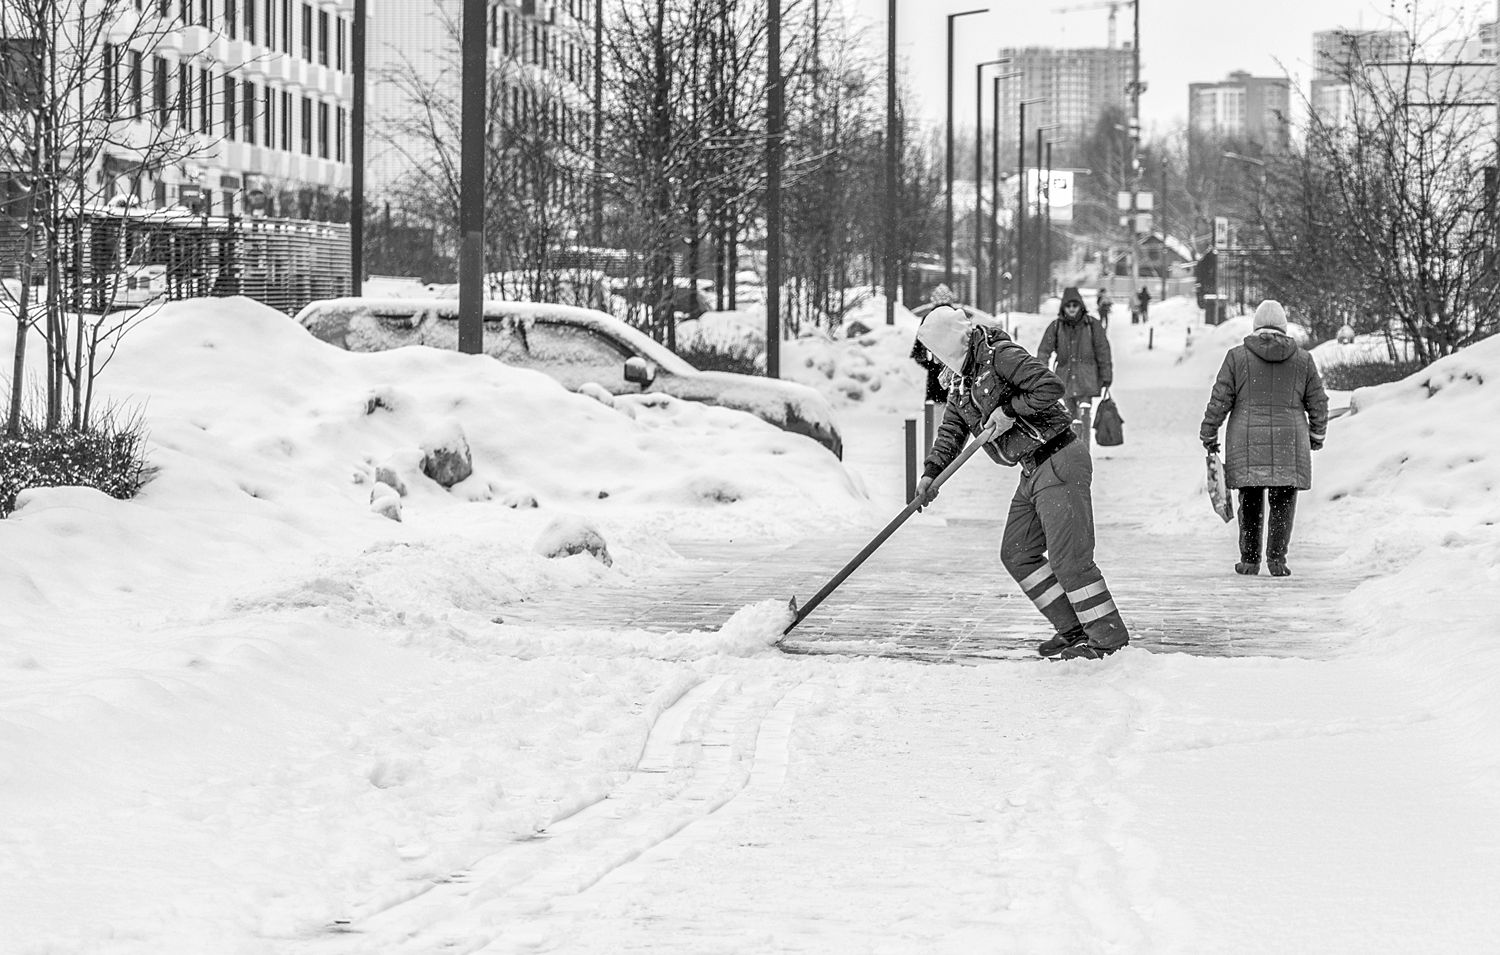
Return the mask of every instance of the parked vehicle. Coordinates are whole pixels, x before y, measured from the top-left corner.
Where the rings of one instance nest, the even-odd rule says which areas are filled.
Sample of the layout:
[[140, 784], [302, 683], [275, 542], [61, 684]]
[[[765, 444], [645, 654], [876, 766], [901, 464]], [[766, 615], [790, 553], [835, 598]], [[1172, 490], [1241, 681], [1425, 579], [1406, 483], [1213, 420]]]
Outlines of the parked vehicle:
[[[612, 316], [597, 311], [569, 306], [484, 300], [484, 352], [508, 364], [543, 371], [571, 390], [594, 381], [613, 394], [652, 392], [747, 412], [780, 428], [812, 438], [842, 458], [842, 439], [827, 400], [814, 389], [797, 383], [726, 372], [701, 371], [654, 340]], [[459, 301], [441, 298], [359, 298], [323, 299], [309, 304], [297, 315], [297, 321], [320, 339], [352, 351], [376, 351], [411, 345], [457, 349]]]

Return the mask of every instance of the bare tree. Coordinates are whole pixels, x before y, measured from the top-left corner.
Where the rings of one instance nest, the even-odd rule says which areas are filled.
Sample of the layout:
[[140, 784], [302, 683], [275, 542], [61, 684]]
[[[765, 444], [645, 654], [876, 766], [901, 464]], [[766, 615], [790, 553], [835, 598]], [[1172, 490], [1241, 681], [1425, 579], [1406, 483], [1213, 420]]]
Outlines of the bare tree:
[[1359, 329], [1402, 336], [1424, 364], [1495, 332], [1500, 324], [1494, 196], [1485, 192], [1485, 173], [1494, 164], [1493, 97], [1486, 88], [1491, 71], [1464, 68], [1460, 50], [1475, 33], [1462, 24], [1413, 19], [1404, 57], [1394, 61], [1368, 63], [1353, 43], [1339, 73], [1349, 91], [1347, 115], [1333, 118], [1313, 110], [1303, 136], [1304, 146], [1285, 160], [1267, 162], [1258, 193], [1258, 218], [1269, 251], [1259, 266], [1276, 280], [1276, 293], [1304, 309], [1319, 335], [1329, 335], [1347, 319]]
[[[214, 92], [207, 67], [183, 67], [172, 77], [153, 55], [178, 24], [162, 16], [154, 4], [144, 10], [125, 0], [7, 0], [0, 8], [0, 174], [9, 179], [0, 213], [0, 242], [9, 231], [15, 251], [15, 290], [5, 293], [16, 316], [16, 342], [13, 356], [6, 433], [15, 436], [21, 427], [28, 336], [39, 328], [45, 347], [45, 428], [87, 429], [92, 412], [95, 382], [127, 332], [145, 316], [140, 310], [115, 311], [125, 269], [139, 251], [127, 243], [124, 222], [137, 214], [132, 207], [145, 179], [213, 148], [207, 128]], [[123, 161], [130, 171], [119, 202], [105, 202], [121, 186], [103, 173], [105, 155]]]

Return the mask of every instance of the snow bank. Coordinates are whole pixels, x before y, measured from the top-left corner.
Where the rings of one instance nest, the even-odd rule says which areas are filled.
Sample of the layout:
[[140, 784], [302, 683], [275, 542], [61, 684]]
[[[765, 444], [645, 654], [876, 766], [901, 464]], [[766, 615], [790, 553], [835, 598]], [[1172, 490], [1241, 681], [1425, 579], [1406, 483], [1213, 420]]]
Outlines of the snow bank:
[[1355, 590], [1347, 606], [1364, 633], [1361, 651], [1374, 653], [1404, 674], [1437, 710], [1454, 714], [1473, 727], [1476, 750], [1487, 754], [1487, 770], [1500, 774], [1500, 746], [1491, 729], [1500, 721], [1500, 700], [1494, 693], [1500, 674], [1500, 481], [1500, 346], [1499, 335], [1450, 356], [1401, 381], [1353, 392], [1351, 413], [1331, 425], [1327, 449], [1319, 454], [1314, 494], [1322, 503], [1317, 523], [1343, 530], [1347, 561], [1382, 574]]

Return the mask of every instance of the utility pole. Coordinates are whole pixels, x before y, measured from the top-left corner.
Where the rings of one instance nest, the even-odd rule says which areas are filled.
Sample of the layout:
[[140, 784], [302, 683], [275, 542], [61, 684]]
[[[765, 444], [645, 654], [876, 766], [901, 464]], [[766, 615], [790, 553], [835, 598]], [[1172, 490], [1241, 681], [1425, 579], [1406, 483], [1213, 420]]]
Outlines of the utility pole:
[[784, 112], [784, 89], [781, 71], [781, 0], [769, 0], [768, 47], [767, 168], [767, 228], [766, 245], [767, 267], [766, 304], [766, 373], [769, 378], [779, 378], [780, 312], [781, 303], [782, 207], [781, 187], [782, 167], [782, 143]]
[[[985, 67], [1009, 62], [1009, 57], [980, 62], [976, 67], [976, 108], [974, 182], [975, 193], [973, 262], [974, 266], [974, 291], [972, 304], [978, 308], [984, 300], [980, 292], [982, 287], [983, 249], [983, 117], [982, 77]], [[992, 133], [998, 135], [998, 127]]]
[[462, 36], [461, 148], [459, 284], [459, 351], [468, 354], [480, 354], [483, 349], [484, 214], [485, 124], [487, 105], [487, 60], [486, 27], [488, 11], [488, 0], [464, 0]]
[[1167, 254], [1167, 204], [1168, 172], [1167, 163], [1163, 159], [1161, 167], [1161, 193], [1157, 213], [1160, 221], [1162, 236], [1162, 255], [1160, 267], [1160, 287], [1158, 301], [1165, 301], [1167, 294], [1168, 263]]
[[1130, 193], [1128, 217], [1128, 234], [1130, 245], [1131, 280], [1130, 295], [1135, 296], [1139, 282], [1139, 246], [1137, 224], [1140, 162], [1139, 157], [1140, 123], [1140, 97], [1142, 90], [1140, 79], [1140, 0], [1132, 2], [1133, 14], [1132, 69], [1132, 81], [1130, 85], [1131, 115], [1129, 122], [1129, 150], [1127, 171]]
[[603, 186], [602, 175], [603, 103], [603, 0], [595, 0], [593, 84], [594, 112], [594, 125], [592, 195], [592, 241], [596, 249], [603, 247]]
[[1026, 192], [1025, 161], [1026, 127], [1026, 106], [1045, 102], [1044, 98], [1022, 99], [1019, 104], [1018, 134], [1017, 193], [1017, 207], [1015, 216], [1016, 266], [1012, 281], [1012, 287], [1016, 301], [1016, 310], [1021, 312], [1021, 297], [1024, 287], [1025, 227], [1027, 199]]
[[989, 267], [989, 285], [991, 294], [990, 311], [999, 312], [1000, 289], [999, 284], [998, 209], [1000, 194], [999, 178], [1000, 152], [1000, 87], [1003, 77], [997, 76], [992, 81], [991, 191]]
[[887, 73], [887, 88], [885, 145], [886, 211], [884, 261], [883, 265], [886, 305], [886, 321], [888, 325], [895, 325], [895, 309], [898, 292], [897, 272], [898, 216], [898, 149], [899, 137], [897, 125], [897, 33], [896, 0], [888, 0]]
[[951, 288], [953, 281], [953, 254], [954, 232], [953, 209], [954, 158], [953, 79], [954, 41], [954, 23], [957, 18], [989, 12], [987, 8], [964, 11], [947, 15], [946, 104], [945, 147], [945, 283]]
[[364, 165], [366, 72], [365, 54], [366, 38], [366, 0], [354, 0], [353, 17], [350, 36], [353, 85], [350, 117], [351, 135], [350, 139], [351, 183], [350, 222], [351, 262], [351, 295], [359, 297], [362, 293], [364, 227], [365, 223]]

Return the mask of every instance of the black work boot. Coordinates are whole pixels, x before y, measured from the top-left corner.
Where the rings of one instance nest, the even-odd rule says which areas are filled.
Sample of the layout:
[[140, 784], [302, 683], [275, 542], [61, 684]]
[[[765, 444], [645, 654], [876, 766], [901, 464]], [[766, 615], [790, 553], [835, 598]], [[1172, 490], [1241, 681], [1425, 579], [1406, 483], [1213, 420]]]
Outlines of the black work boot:
[[1278, 577], [1284, 577], [1292, 575], [1290, 569], [1285, 561], [1272, 560], [1268, 560], [1267, 567], [1270, 575]]
[[1062, 653], [1072, 646], [1085, 641], [1087, 637], [1081, 627], [1080, 627], [1064, 632], [1060, 632], [1038, 645], [1038, 652], [1041, 656], [1049, 657]]
[[1246, 575], [1259, 575], [1260, 566], [1258, 561], [1240, 561], [1235, 564], [1235, 570], [1237, 574]]
[[1113, 653], [1118, 648], [1106, 648], [1094, 646], [1085, 642], [1079, 642], [1071, 645], [1060, 653], [1059, 658], [1063, 660], [1074, 659], [1102, 659], [1106, 656]]

